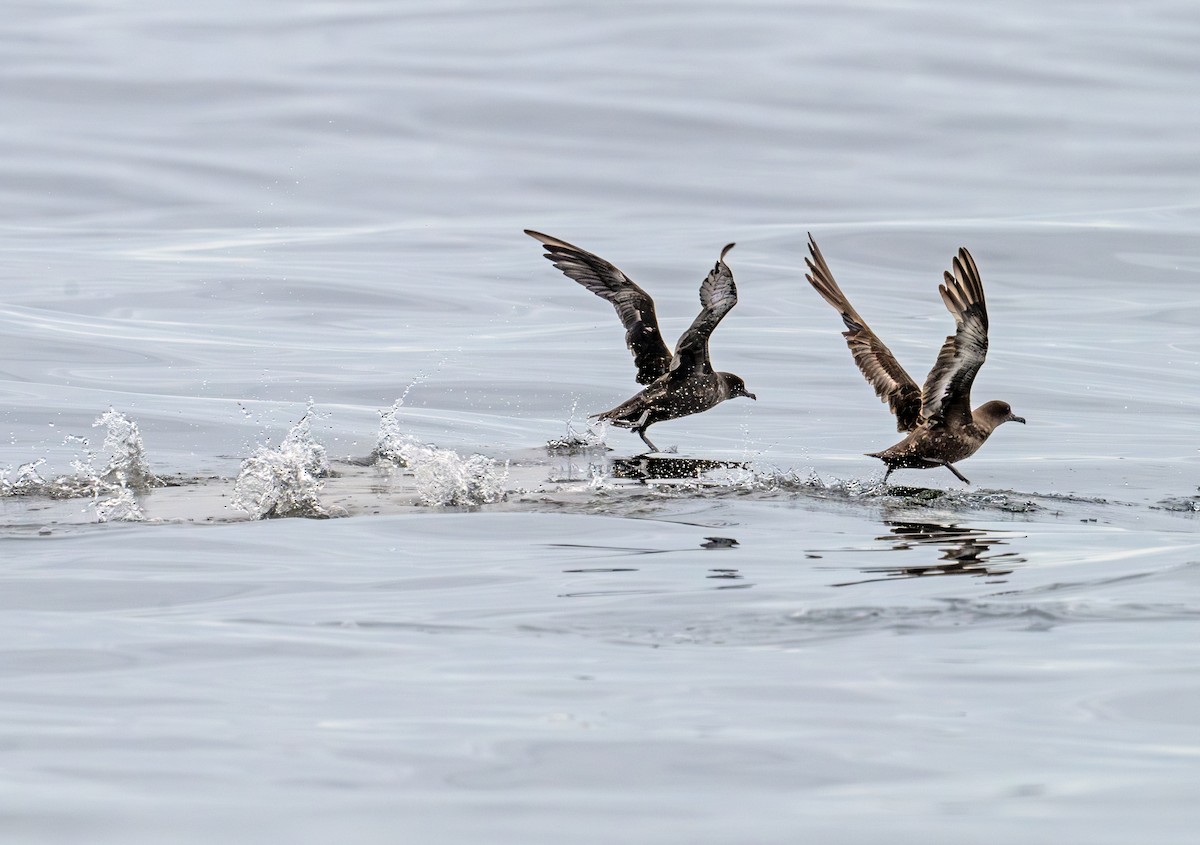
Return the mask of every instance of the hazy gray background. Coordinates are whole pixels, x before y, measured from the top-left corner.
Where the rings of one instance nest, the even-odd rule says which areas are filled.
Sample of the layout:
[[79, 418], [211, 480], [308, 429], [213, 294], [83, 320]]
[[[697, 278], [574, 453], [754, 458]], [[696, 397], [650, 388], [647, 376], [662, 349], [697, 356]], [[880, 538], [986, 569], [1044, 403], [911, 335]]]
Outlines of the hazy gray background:
[[[805, 231], [813, 231], [848, 295], [919, 380], [951, 325], [935, 287], [958, 246], [971, 247], [987, 285], [993, 344], [975, 398], [1006, 398], [1030, 425], [1006, 427], [961, 469], [979, 485], [1041, 502], [1038, 512], [911, 507], [887, 498], [730, 491], [701, 497], [597, 497], [573, 508], [199, 527], [110, 526], [32, 534], [29, 500], [0, 500], [3, 615], [0, 834], [8, 841], [255, 841], [688, 842], [878, 842], [880, 835], [934, 842], [1189, 842], [1195, 829], [1199, 690], [1196, 518], [1158, 507], [1196, 496], [1200, 383], [1198, 274], [1200, 14], [1191, 3], [655, 3], [564, 4], [324, 2], [38, 2], [6, 6], [0, 37], [0, 467], [44, 457], [62, 471], [99, 413], [113, 405], [140, 423], [155, 470], [230, 476], [255, 442], [277, 437], [315, 401], [314, 431], [335, 456], [368, 452], [384, 409], [414, 382], [400, 421], [424, 441], [519, 461], [575, 419], [623, 400], [636, 386], [612, 311], [550, 268], [522, 227], [554, 233], [609, 258], [655, 294], [668, 335], [691, 320], [698, 284], [726, 241], [743, 300], [714, 336], [713, 357], [761, 397], [654, 429], [660, 446], [856, 482], [880, 474], [867, 453], [896, 440], [889, 416], [854, 370], [835, 315], [802, 280]], [[896, 579], [950, 559], [984, 567], [975, 577]], [[908, 473], [899, 482], [957, 488], [949, 473]], [[700, 549], [712, 533], [739, 538], [737, 550]], [[609, 434], [620, 454], [640, 445], [624, 431]]]

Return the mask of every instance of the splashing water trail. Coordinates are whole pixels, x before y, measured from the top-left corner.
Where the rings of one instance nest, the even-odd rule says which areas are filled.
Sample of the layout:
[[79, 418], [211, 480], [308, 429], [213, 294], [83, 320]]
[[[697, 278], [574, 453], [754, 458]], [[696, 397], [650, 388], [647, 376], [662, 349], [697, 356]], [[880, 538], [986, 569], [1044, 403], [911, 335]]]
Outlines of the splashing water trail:
[[111, 408], [94, 420], [93, 427], [105, 427], [106, 433], [103, 449], [107, 454], [107, 460], [102, 470], [95, 467], [95, 454], [90, 450], [88, 438], [69, 434], [66, 442], [83, 447], [85, 456], [70, 462], [75, 474], [46, 479], [38, 472], [46, 459], [40, 459], [18, 466], [15, 477], [10, 481], [8, 469], [0, 473], [0, 496], [42, 496], [54, 499], [91, 497], [99, 521], [141, 521], [144, 517], [136, 494], [163, 483], [150, 471], [138, 425], [123, 414]]
[[313, 439], [309, 420], [312, 407], [287, 433], [276, 450], [265, 444], [243, 461], [234, 487], [232, 506], [248, 513], [252, 519], [296, 516], [318, 518], [330, 516], [318, 498], [324, 484], [320, 479], [330, 471], [325, 449]]

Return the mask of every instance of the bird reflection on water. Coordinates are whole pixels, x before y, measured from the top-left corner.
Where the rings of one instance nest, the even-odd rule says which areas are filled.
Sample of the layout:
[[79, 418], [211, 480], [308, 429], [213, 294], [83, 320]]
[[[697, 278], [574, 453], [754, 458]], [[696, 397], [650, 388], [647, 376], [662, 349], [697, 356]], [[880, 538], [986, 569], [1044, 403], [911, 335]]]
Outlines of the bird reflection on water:
[[[606, 555], [654, 555], [690, 551], [692, 548], [638, 548], [566, 543], [554, 543], [550, 547], [564, 549], [594, 550]], [[603, 595], [663, 592], [662, 585], [644, 590], [632, 590], [624, 586], [618, 589], [589, 589], [585, 591], [574, 591], [561, 594], [564, 598], [592, 597]], [[621, 574], [639, 572], [641, 568], [628, 566], [589, 566], [562, 570], [564, 574], [597, 575]], [[725, 582], [742, 582], [744, 578], [739, 569], [728, 566], [705, 568], [704, 579]], [[737, 548], [740, 544], [736, 538], [721, 536], [707, 536], [699, 545], [700, 549], [729, 551]], [[723, 583], [712, 587], [718, 590], [747, 589], [753, 585], [748, 583]]]
[[746, 463], [735, 461], [724, 461], [678, 457], [666, 457], [645, 455], [631, 458], [615, 458], [611, 460], [610, 469], [612, 478], [640, 480], [645, 481], [698, 479], [707, 473], [715, 470], [726, 469], [740, 470], [746, 468]]
[[1001, 533], [957, 525], [908, 521], [887, 521], [891, 533], [875, 539], [892, 543], [890, 550], [909, 551], [932, 546], [942, 552], [938, 562], [896, 567], [865, 567], [860, 570], [867, 575], [881, 576], [834, 584], [833, 586], [845, 586], [882, 581], [946, 575], [962, 575], [990, 578], [1000, 578], [1011, 574], [1015, 565], [1026, 561], [1014, 551], [991, 551], [994, 547], [1007, 545], [1008, 541]]

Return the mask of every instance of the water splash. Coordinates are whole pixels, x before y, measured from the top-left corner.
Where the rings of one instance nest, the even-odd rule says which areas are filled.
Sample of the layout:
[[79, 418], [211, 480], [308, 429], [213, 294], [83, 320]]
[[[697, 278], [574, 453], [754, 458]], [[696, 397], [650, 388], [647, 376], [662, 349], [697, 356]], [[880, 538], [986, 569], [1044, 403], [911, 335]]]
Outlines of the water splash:
[[761, 488], [821, 498], [852, 500], [856, 499], [875, 500], [890, 504], [919, 507], [932, 506], [973, 509], [993, 509], [1015, 513], [1035, 511], [1044, 509], [1027, 495], [1006, 491], [967, 489], [945, 489], [916, 487], [884, 483], [882, 478], [824, 480], [814, 471], [804, 478], [793, 472], [785, 473], [762, 473]]
[[156, 486], [162, 486], [162, 481], [151, 472], [138, 425], [121, 413], [111, 408], [94, 421], [93, 426], [106, 428], [105, 440], [102, 447], [109, 455], [106, 466], [96, 474], [103, 481], [137, 491], [144, 491]]
[[42, 477], [38, 469], [46, 463], [44, 457], [20, 465], [16, 470], [16, 477], [10, 479], [12, 468], [0, 469], [0, 496], [40, 496], [57, 499], [74, 498], [80, 494], [71, 485], [64, 485], [62, 481], [74, 481], [66, 476], [48, 481]]
[[96, 453], [91, 451], [88, 438], [77, 435], [67, 435], [67, 442], [79, 445], [84, 451], [84, 456], [70, 462], [75, 474], [46, 479], [39, 472], [46, 459], [39, 459], [19, 466], [11, 481], [9, 469], [0, 473], [0, 496], [39, 496], [55, 499], [92, 498], [98, 521], [139, 521], [145, 518], [136, 495], [164, 483], [150, 471], [138, 425], [123, 414], [111, 408], [94, 420], [93, 427], [104, 427], [107, 433], [101, 450], [107, 454], [103, 467], [96, 469]]
[[145, 517], [136, 494], [162, 485], [162, 481], [151, 472], [138, 425], [123, 414], [111, 408], [93, 422], [93, 427], [105, 427], [105, 438], [102, 448], [109, 455], [103, 469], [94, 470], [90, 453], [86, 464], [75, 463], [77, 475], [94, 480], [93, 502], [99, 522], [120, 521], [143, 521]]
[[132, 488], [117, 486], [107, 491], [107, 495], [101, 497], [98, 493], [93, 502], [98, 522], [122, 521], [139, 522], [145, 520], [145, 515], [137, 498]]
[[405, 397], [401, 396], [390, 408], [379, 411], [381, 419], [376, 447], [373, 452], [376, 462], [388, 463], [406, 468], [409, 464], [404, 452], [414, 446], [414, 440], [409, 436], [404, 434], [398, 420], [398, 414]]
[[504, 484], [508, 476], [508, 463], [501, 465], [493, 459], [477, 454], [463, 457], [453, 450], [433, 447], [414, 447], [408, 451], [408, 464], [414, 474], [418, 495], [423, 504], [430, 506], [473, 506], [501, 501], [505, 495]]
[[573, 455], [597, 451], [609, 451], [606, 442], [606, 426], [602, 423], [598, 428], [585, 423], [582, 431], [575, 427], [574, 422], [578, 404], [577, 400], [572, 405], [571, 410], [565, 425], [565, 432], [563, 436], [549, 440], [546, 445], [547, 453], [554, 455]]
[[331, 515], [320, 502], [319, 495], [323, 487], [321, 478], [329, 474], [329, 465], [325, 449], [313, 439], [310, 425], [311, 403], [308, 411], [286, 434], [276, 450], [264, 444], [242, 462], [234, 487], [232, 506], [246, 512], [253, 519], [299, 516], [313, 518], [323, 518]]
[[[812, 471], [804, 478], [794, 471], [787, 473], [772, 473], [767, 476], [775, 489], [787, 491], [804, 492], [833, 497], [850, 499], [883, 497], [889, 495], [889, 488], [880, 478], [856, 479], [858, 478], [843, 479], [835, 477], [826, 481], [816, 471]], [[931, 494], [941, 495], [942, 491], [930, 490]]]
[[477, 454], [464, 457], [453, 450], [420, 444], [411, 436], [403, 433], [397, 415], [403, 401], [403, 396], [388, 409], [382, 412], [377, 444], [373, 452], [377, 464], [410, 468], [415, 480], [418, 498], [426, 506], [473, 506], [501, 501], [506, 493], [504, 485], [508, 477], [508, 464]]
[[655, 456], [611, 461], [610, 475], [593, 477], [591, 489], [599, 493], [614, 489], [613, 480], [634, 479], [642, 482], [642, 488], [658, 497], [673, 498], [749, 495], [761, 498], [803, 498], [918, 508], [935, 507], [955, 509], [992, 509], [1016, 514], [1045, 509], [1033, 499], [1037, 496], [1009, 491], [966, 489], [943, 489], [884, 484], [881, 477], [861, 479], [823, 478], [814, 471], [804, 474], [795, 470], [761, 465], [751, 461], [713, 461]]
[[619, 485], [613, 482], [612, 478], [606, 471], [604, 465], [597, 463], [590, 463], [588, 469], [590, 476], [588, 486], [593, 493], [603, 493], [617, 489], [619, 489]]

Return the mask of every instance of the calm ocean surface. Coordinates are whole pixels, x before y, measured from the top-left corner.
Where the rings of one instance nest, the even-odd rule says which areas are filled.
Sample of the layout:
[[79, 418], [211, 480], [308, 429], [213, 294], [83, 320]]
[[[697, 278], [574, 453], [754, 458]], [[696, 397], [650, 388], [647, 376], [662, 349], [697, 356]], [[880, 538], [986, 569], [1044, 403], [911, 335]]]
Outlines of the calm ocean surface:
[[[1200, 133], [1200, 10], [1192, 3], [731, 3], [279, 2], [144, 3], [44, 0], [11, 5], [0, 29], [0, 595], [0, 838], [6, 843], [319, 842], [542, 843], [1193, 843], [1200, 820]], [[936, 287], [959, 245], [972, 250], [987, 286], [992, 345], [973, 398], [1007, 400], [1029, 424], [1006, 426], [962, 466], [971, 488], [944, 472], [900, 470], [887, 490], [872, 452], [899, 440], [890, 416], [855, 370], [834, 313], [802, 279], [809, 230], [854, 304], [920, 381], [952, 326]], [[742, 375], [757, 397], [652, 429], [654, 441], [717, 467], [696, 481], [681, 460], [640, 463], [635, 435], [609, 429], [606, 451], [548, 455], [545, 445], [636, 390], [613, 310], [551, 268], [523, 227], [558, 235], [611, 260], [654, 294], [671, 340], [695, 315], [697, 286], [726, 242], [742, 300], [713, 336], [714, 364]], [[343, 518], [257, 520], [248, 500]], [[411, 468], [361, 465], [397, 446]], [[170, 485], [146, 490], [132, 477], [147, 469]]]

